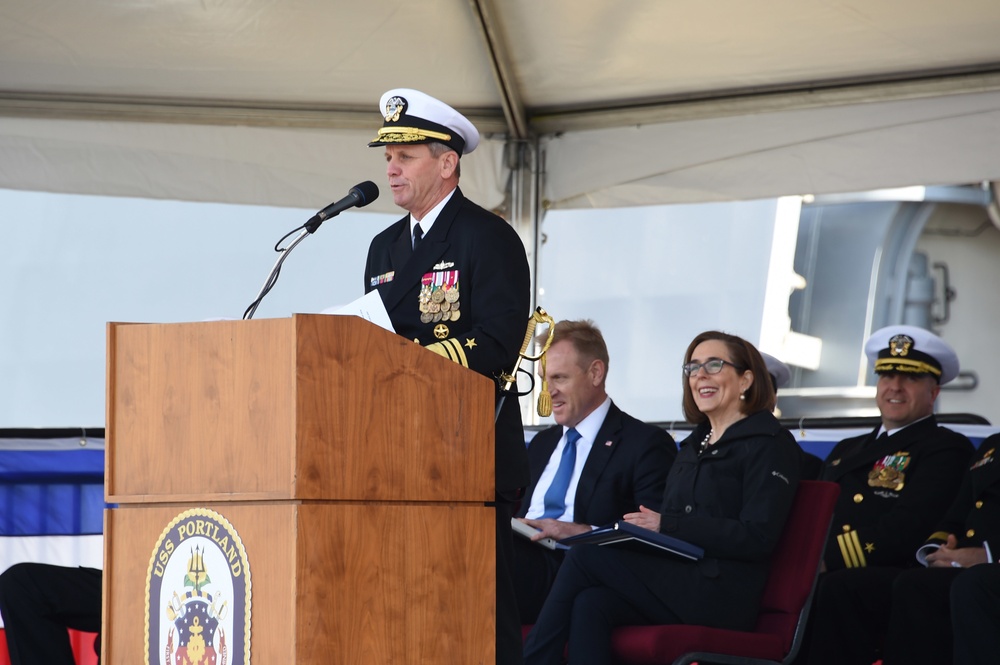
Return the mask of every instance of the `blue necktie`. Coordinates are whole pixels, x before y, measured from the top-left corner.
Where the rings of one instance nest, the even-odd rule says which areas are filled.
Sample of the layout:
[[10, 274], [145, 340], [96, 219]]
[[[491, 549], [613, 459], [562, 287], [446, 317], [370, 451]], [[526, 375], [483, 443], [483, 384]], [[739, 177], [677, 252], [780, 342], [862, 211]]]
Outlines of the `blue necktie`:
[[573, 427], [566, 431], [566, 441], [558, 468], [548, 489], [545, 494], [544, 501], [544, 510], [542, 518], [559, 518], [566, 510], [566, 497], [574, 471], [576, 459], [576, 445], [581, 436]]

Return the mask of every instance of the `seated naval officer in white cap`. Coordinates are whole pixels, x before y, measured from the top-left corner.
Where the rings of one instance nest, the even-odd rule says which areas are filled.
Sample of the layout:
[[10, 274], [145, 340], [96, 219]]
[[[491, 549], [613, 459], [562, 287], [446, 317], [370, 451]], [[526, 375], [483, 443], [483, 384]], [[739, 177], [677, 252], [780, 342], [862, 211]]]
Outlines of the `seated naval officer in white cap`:
[[[366, 292], [378, 290], [396, 332], [436, 353], [492, 379], [513, 369], [530, 315], [530, 275], [525, 249], [519, 235], [505, 220], [468, 200], [459, 188], [460, 158], [476, 149], [481, 137], [471, 122], [452, 107], [420, 91], [402, 88], [387, 91], [378, 103], [382, 126], [369, 146], [383, 148], [388, 182], [395, 203], [409, 213], [376, 236], [370, 244], [364, 278]], [[495, 455], [497, 534], [497, 663], [521, 663], [521, 632], [510, 568], [513, 555], [511, 519], [515, 502], [529, 482], [529, 469], [517, 396], [505, 397], [495, 424]], [[456, 413], [462, 398], [446, 386], [431, 386], [456, 402]]]
[[933, 413], [940, 386], [957, 377], [960, 362], [948, 343], [927, 330], [898, 324], [875, 331], [865, 345], [865, 352], [877, 375], [876, 400], [882, 423], [868, 434], [840, 441], [827, 458], [820, 479], [837, 482], [841, 488], [824, 562], [827, 572], [819, 581], [808, 663], [869, 664], [877, 659], [890, 613], [893, 580], [904, 570], [918, 565], [914, 553], [950, 507], [974, 449], [966, 437], [938, 425]]

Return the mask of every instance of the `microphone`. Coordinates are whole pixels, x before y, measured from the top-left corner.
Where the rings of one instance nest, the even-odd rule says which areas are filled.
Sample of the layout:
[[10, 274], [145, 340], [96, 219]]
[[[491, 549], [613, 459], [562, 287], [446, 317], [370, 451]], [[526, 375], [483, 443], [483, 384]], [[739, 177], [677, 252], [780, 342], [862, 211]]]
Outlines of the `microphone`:
[[308, 221], [304, 224], [304, 228], [310, 233], [314, 233], [325, 220], [336, 216], [345, 210], [355, 207], [364, 207], [378, 198], [379, 192], [377, 185], [371, 181], [365, 181], [351, 188], [347, 196], [329, 205], [318, 212]]

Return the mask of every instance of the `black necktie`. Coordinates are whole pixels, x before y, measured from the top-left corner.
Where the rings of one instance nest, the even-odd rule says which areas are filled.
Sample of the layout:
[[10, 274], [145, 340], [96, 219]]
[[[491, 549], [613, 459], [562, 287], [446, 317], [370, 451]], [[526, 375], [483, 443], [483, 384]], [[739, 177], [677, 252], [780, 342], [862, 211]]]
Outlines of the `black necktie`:
[[415, 250], [421, 241], [423, 234], [423, 230], [418, 222], [414, 228], [413, 233], [412, 244], [412, 248]]

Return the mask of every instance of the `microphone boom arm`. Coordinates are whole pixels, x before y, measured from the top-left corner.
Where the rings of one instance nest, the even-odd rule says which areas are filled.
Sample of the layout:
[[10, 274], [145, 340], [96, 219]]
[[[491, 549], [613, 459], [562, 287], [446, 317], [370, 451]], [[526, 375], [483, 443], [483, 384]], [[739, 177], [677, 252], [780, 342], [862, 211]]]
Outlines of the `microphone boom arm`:
[[294, 229], [279, 240], [274, 250], [281, 254], [273, 267], [255, 299], [244, 312], [243, 319], [248, 320], [253, 316], [262, 300], [275, 284], [282, 264], [289, 254], [302, 240], [305, 236], [314, 233], [324, 221], [338, 215], [345, 210], [355, 207], [364, 207], [379, 197], [378, 187], [372, 181], [365, 181], [350, 189], [347, 196], [329, 205], [318, 212], [301, 227], [302, 231], [287, 248], [281, 248], [277, 246], [297, 229]]
[[289, 254], [311, 231], [307, 228], [303, 228], [301, 232], [288, 247], [281, 249], [279, 257], [273, 266], [260, 290], [254, 300], [244, 313], [243, 320], [250, 320], [256, 311], [259, 305], [263, 299], [275, 284], [282, 264]]

